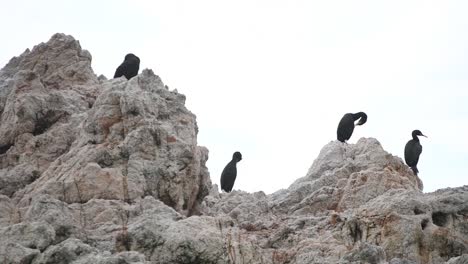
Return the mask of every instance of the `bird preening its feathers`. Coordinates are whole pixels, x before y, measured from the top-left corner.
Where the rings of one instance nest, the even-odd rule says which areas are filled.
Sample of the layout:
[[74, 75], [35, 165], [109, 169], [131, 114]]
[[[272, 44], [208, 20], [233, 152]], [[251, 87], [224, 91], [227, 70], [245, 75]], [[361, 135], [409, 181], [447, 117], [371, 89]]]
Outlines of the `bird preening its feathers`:
[[131, 53], [130, 53], [125, 56], [124, 62], [116, 69], [115, 75], [114, 73], [114, 78], [119, 78], [117, 77], [125, 76], [128, 80], [137, 75], [138, 75], [140, 60], [138, 57]]
[[227, 192], [231, 192], [232, 189], [237, 175], [237, 170], [236, 165], [241, 159], [242, 161], [242, 156], [240, 152], [235, 152], [233, 155], [232, 159], [226, 166], [223, 170], [221, 176], [221, 189]]
[[422, 147], [419, 140], [418, 136], [422, 136], [426, 137], [428, 136], [423, 135], [421, 131], [419, 130], [415, 130], [413, 131], [412, 132], [412, 139], [408, 141], [405, 147], [404, 154], [406, 164], [412, 169], [415, 175], [418, 175], [419, 170], [418, 172], [417, 166], [419, 159], [419, 157], [422, 151]]
[[[361, 125], [365, 124], [367, 120], [367, 115], [363, 112], [359, 112], [354, 114], [350, 113], [345, 114], [340, 121], [337, 131], [337, 139], [342, 142], [349, 140], [354, 130], [355, 125]], [[359, 122], [356, 124], [354, 122], [359, 119]]]

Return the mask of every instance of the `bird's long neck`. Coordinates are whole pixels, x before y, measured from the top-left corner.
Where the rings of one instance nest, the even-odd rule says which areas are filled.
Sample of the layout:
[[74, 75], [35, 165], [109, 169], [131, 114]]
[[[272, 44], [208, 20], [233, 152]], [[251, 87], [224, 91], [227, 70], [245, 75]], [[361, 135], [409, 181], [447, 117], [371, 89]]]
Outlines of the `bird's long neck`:
[[366, 115], [362, 112], [360, 112], [358, 113], [352, 114], [353, 120], [355, 121], [365, 116]]
[[414, 133], [412, 133], [412, 137], [414, 141], [415, 139], [415, 141], [419, 142], [419, 140], [418, 136]]

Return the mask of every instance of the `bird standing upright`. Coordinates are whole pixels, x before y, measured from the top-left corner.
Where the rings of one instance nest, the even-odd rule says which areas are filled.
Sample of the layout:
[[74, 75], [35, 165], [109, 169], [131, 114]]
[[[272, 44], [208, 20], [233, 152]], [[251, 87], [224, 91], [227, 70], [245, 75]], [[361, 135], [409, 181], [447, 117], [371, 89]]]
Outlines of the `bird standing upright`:
[[366, 123], [367, 119], [367, 115], [363, 112], [359, 112], [354, 114], [350, 113], [345, 114], [340, 121], [337, 131], [337, 139], [342, 142], [349, 140], [354, 130], [355, 126], [354, 122], [359, 119], [359, 121], [356, 125], [362, 125]]
[[406, 164], [411, 168], [415, 175], [418, 175], [419, 170], [418, 172], [417, 166], [419, 159], [419, 157], [422, 151], [422, 147], [419, 140], [418, 136], [423, 136], [427, 138], [427, 136], [423, 135], [421, 131], [419, 130], [415, 130], [413, 131], [412, 132], [412, 139], [408, 141], [406, 145], [405, 146], [404, 155]]
[[236, 165], [241, 159], [242, 161], [242, 156], [240, 152], [235, 152], [232, 159], [226, 166], [223, 170], [221, 176], [221, 189], [227, 192], [231, 192], [232, 189], [237, 175], [237, 170]]

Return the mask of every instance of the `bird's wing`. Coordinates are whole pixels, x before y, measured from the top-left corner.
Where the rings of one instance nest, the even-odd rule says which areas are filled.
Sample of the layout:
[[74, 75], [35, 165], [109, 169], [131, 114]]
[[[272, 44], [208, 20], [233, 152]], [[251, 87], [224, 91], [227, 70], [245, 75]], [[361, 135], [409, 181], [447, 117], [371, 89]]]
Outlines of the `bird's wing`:
[[123, 63], [116, 69], [115, 75], [114, 73], [114, 78], [117, 78], [123, 76], [124, 74], [125, 67]]
[[354, 128], [354, 122], [351, 115], [347, 114], [346, 115], [345, 114], [341, 120], [340, 120], [337, 131], [337, 137], [339, 141], [349, 140], [353, 132]]
[[139, 67], [139, 62], [138, 62], [135, 67], [136, 72], [138, 75]]
[[412, 140], [409, 140], [405, 147], [405, 162], [410, 166], [416, 166], [418, 162], [420, 154], [421, 154], [422, 150], [422, 146], [416, 142]]
[[224, 168], [224, 170], [222, 172], [221, 178], [223, 178], [234, 175], [234, 179], [236, 177], [237, 171], [236, 166], [230, 163]]
[[411, 139], [410, 142], [409, 140], [405, 146], [404, 152], [404, 156], [406, 164], [408, 164], [410, 167], [410, 161], [409, 159], [411, 155], [410, 151], [411, 145], [411, 141], [412, 143]]
[[416, 164], [419, 161], [419, 157], [422, 152], [422, 145], [418, 144], [417, 143], [414, 149], [414, 152], [417, 158], [416, 159]]
[[414, 152], [417, 156], [418, 158], [416, 160], [416, 164], [419, 160], [419, 156], [420, 154], [421, 156], [422, 148], [421, 144], [417, 144], [415, 148], [414, 147]]
[[418, 144], [418, 145], [416, 149], [417, 153], [420, 154], [422, 153], [422, 145]]
[[231, 162], [226, 165], [226, 166], [223, 170], [221, 176], [221, 189], [225, 190], [225, 191], [229, 192], [231, 191], [235, 181], [237, 172], [236, 165], [237, 164]]

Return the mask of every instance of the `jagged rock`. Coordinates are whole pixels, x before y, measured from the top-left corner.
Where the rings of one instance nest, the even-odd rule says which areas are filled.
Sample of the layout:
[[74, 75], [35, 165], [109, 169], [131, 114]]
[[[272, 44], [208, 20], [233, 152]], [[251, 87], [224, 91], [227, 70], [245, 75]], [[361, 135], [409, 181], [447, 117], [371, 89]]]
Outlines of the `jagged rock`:
[[365, 263], [376, 264], [385, 262], [385, 252], [381, 247], [364, 242], [360, 244], [360, 246], [354, 249], [343, 257], [343, 263]]
[[17, 223], [18, 211], [14, 204], [12, 203], [10, 198], [4, 195], [0, 195], [0, 227], [8, 225], [13, 223]]
[[52, 246], [47, 249], [39, 258], [34, 259], [33, 264], [44, 264], [51, 263], [62, 264], [66, 264], [75, 262], [75, 260], [86, 257], [91, 254], [94, 254], [98, 252], [96, 249], [84, 243], [77, 239], [68, 239], [57, 245]]
[[450, 188], [427, 194], [421, 193], [422, 183], [399, 158], [386, 153], [375, 139], [360, 139], [357, 144], [345, 144], [338, 142], [332, 142], [325, 146], [305, 177], [298, 180], [286, 190], [281, 190], [271, 195], [251, 194], [236, 191], [229, 194], [220, 194], [215, 191], [205, 198], [204, 212], [215, 217], [226, 216], [228, 221], [234, 222], [230, 232], [239, 232], [249, 239], [242, 244], [252, 244], [261, 245], [259, 253], [265, 263], [387, 263], [441, 263], [468, 252], [467, 238], [468, 186], [457, 188]]
[[55, 233], [53, 229], [50, 225], [38, 222], [33, 222], [29, 223], [21, 223], [13, 225], [0, 229], [0, 235], [4, 240], [20, 244], [25, 247], [34, 249], [38, 249], [42, 251], [50, 245], [51, 245], [55, 238]]
[[464, 254], [464, 255], [458, 257], [452, 258], [449, 262], [448, 260], [447, 264], [463, 264], [468, 263], [468, 254]]
[[197, 146], [197, 127], [194, 115], [185, 108], [185, 97], [176, 91], [170, 91], [151, 70], [144, 70], [137, 76], [128, 81], [123, 78], [107, 80], [104, 76], [96, 77], [91, 68], [91, 56], [70, 36], [55, 34], [48, 43], [41, 44], [12, 59], [0, 72], [0, 237], [0, 263], [98, 263], [102, 264], [145, 263], [170, 264], [185, 263], [222, 264], [227, 263], [287, 263], [291, 264], [324, 263], [458, 264], [466, 262], [468, 253], [468, 186], [449, 188], [426, 194], [422, 193], [422, 182], [399, 158], [387, 153], [375, 138], [362, 138], [355, 144], [345, 144], [335, 141], [325, 145], [305, 176], [287, 188], [268, 195], [262, 192], [250, 193], [239, 191], [219, 194], [217, 185], [212, 185], [205, 163], [208, 158], [208, 149]]
[[129, 231], [129, 236], [133, 238], [134, 242], [130, 247], [133, 250], [137, 250], [145, 253], [147, 259], [153, 263], [205, 263], [210, 264], [225, 263], [225, 251], [223, 247], [223, 238], [220, 232], [215, 228], [217, 224], [214, 218], [194, 216], [189, 218], [178, 221], [171, 222], [163, 219], [153, 219], [144, 221], [130, 226]]
[[101, 252], [77, 239], [69, 239], [48, 249], [38, 258], [34, 259], [33, 264], [46, 264], [50, 263], [59, 264], [67, 264], [71, 263], [76, 264], [86, 264], [90, 263], [101, 264], [119, 264], [123, 263], [132, 264], [141, 264], [145, 263], [144, 256], [137, 252], [130, 251], [113, 255], [109, 252]]
[[150, 70], [144, 70], [139, 76], [127, 81], [122, 78], [110, 80], [98, 79], [91, 69], [91, 55], [80, 47], [79, 43], [70, 36], [56, 34], [46, 43], [41, 44], [11, 60], [0, 73], [0, 184], [0, 193], [14, 198], [22, 208], [30, 205], [32, 198], [44, 193], [68, 203], [84, 203], [92, 199], [118, 199], [130, 202], [146, 195], [152, 195], [184, 214], [198, 213], [197, 206], [208, 192], [211, 183], [205, 163], [208, 157], [208, 149], [197, 146], [196, 136], [197, 132], [195, 116], [184, 107], [185, 97], [175, 92], [167, 90], [159, 77]]
[[383, 150], [379, 142], [374, 139], [367, 139], [361, 138], [356, 145], [342, 143], [338, 141], [331, 142], [323, 148], [304, 178], [299, 179], [289, 188], [290, 190], [286, 195], [278, 194], [276, 200], [278, 210], [288, 209], [290, 213], [298, 214], [324, 210], [331, 210], [342, 211], [348, 208], [355, 208], [367, 202], [391, 189], [422, 190], [422, 182], [410, 171], [400, 158], [391, 155]]
[[41, 254], [38, 249], [31, 249], [23, 246], [19, 244], [10, 242], [5, 243], [0, 243], [0, 259], [1, 263], [8, 264], [15, 264], [19, 263], [22, 264], [31, 263], [34, 258]]

